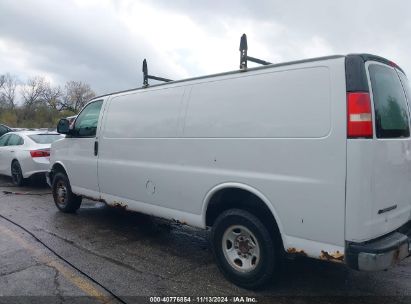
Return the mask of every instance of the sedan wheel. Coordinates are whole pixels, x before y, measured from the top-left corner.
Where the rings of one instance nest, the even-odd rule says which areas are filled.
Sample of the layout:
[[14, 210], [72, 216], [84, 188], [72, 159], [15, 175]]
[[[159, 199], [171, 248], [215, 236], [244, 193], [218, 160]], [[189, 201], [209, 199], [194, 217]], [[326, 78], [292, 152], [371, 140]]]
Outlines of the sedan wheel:
[[11, 165], [11, 175], [13, 184], [17, 186], [21, 186], [24, 184], [24, 180], [22, 172], [21, 167], [18, 161], [13, 161]]

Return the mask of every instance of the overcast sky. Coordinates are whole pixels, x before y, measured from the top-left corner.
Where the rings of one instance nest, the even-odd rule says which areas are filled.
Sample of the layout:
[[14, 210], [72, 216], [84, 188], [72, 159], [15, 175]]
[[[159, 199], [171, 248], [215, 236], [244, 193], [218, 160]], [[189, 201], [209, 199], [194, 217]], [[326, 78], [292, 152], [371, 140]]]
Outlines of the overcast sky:
[[86, 81], [99, 94], [142, 86], [141, 64], [144, 57], [149, 61], [149, 73], [173, 79], [177, 79], [237, 69], [239, 64], [239, 42], [242, 32], [248, 35], [249, 55], [273, 62], [280, 62], [327, 55], [367, 52], [383, 56], [399, 64], [406, 72], [411, 73], [411, 2], [405, 0], [329, 1], [325, 0], [297, 1], [251, 0], [239, 1], [232, 0], [216, 1], [162, 0], [156, 1], [118, 0], [0, 0], [0, 75], [7, 72], [17, 75], [22, 82], [33, 75], [43, 75], [56, 84], [63, 84], [68, 80]]

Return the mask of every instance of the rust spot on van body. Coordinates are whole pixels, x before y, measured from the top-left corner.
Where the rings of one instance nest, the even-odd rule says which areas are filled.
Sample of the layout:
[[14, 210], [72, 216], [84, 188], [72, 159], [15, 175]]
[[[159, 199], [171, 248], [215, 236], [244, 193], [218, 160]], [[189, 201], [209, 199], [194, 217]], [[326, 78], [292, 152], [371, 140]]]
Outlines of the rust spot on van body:
[[306, 252], [305, 251], [301, 249], [297, 249], [293, 247], [287, 249], [287, 253], [290, 254], [302, 256], [308, 256]]
[[96, 201], [106, 203], [106, 201], [104, 199], [100, 198], [96, 198], [91, 196], [81, 195], [83, 198], [88, 199], [94, 201]]
[[112, 206], [115, 208], [117, 208], [125, 210], [129, 207], [128, 206], [126, 203], [119, 201], [114, 201]]
[[173, 218], [172, 220], [175, 224], [180, 225], [188, 225], [186, 221], [183, 220], [181, 221]]
[[325, 260], [335, 262], [343, 262], [344, 260], [344, 254], [338, 251], [334, 252], [335, 253], [330, 253], [326, 251], [321, 251], [321, 255], [318, 257], [322, 260]]

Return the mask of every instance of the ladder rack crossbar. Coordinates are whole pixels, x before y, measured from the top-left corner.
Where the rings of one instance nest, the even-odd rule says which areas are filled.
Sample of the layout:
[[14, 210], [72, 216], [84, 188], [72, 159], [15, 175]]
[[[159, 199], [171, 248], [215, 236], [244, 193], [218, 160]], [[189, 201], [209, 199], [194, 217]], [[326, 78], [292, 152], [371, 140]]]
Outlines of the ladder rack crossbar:
[[167, 82], [171, 82], [172, 80], [165, 78], [155, 76], [149, 75], [146, 76], [148, 77], [146, 78], [160, 81]]
[[149, 75], [148, 72], [147, 61], [145, 58], [143, 61], [142, 71], [143, 73], [143, 87], [147, 87], [149, 86], [148, 79], [151, 79], [159, 81], [167, 82], [171, 82], [172, 80], [165, 78], [152, 75]]
[[252, 57], [248, 56], [247, 55], [247, 60], [253, 62], [263, 65], [269, 65], [273, 63], [267, 61]]

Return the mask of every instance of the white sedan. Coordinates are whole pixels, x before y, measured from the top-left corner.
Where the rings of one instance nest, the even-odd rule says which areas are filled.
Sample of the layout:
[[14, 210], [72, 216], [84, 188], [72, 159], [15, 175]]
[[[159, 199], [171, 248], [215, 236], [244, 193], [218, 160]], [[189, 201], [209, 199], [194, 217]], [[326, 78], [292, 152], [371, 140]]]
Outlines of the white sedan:
[[43, 174], [48, 171], [49, 167], [50, 149], [51, 143], [64, 137], [60, 134], [37, 131], [22, 131], [18, 132], [10, 132], [0, 137], [0, 174], [11, 176], [14, 184], [19, 186], [23, 185], [26, 179], [34, 175]]

